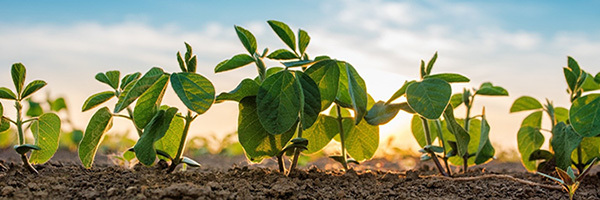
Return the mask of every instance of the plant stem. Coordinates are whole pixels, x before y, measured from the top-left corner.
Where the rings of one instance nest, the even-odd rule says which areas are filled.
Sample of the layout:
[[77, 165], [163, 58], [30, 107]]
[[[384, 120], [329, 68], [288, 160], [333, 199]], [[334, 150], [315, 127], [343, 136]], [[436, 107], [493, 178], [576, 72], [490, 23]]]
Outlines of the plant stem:
[[[470, 115], [472, 106], [474, 102], [475, 96], [476, 95], [473, 95], [468, 105], [466, 105], [466, 110], [467, 108], [466, 115], [464, 122], [465, 122], [464, 127], [467, 133], [469, 133], [470, 123]], [[463, 173], [466, 173], [468, 168], [468, 160], [469, 158], [468, 153], [469, 155], [468, 150], [465, 155], [461, 155], [463, 159]]]
[[[23, 123], [22, 114], [22, 105], [19, 101], [15, 101], [15, 105], [17, 112], [17, 116], [16, 123], [18, 134], [19, 141], [19, 145], [24, 145], [25, 143], [24, 132], [22, 127]], [[21, 159], [25, 168], [29, 170], [30, 172], [35, 174], [39, 174], [37, 170], [31, 165], [26, 154], [21, 154]]]
[[[289, 168], [289, 173], [291, 173], [296, 168], [299, 157], [301, 150], [297, 148], [295, 148], [295, 150], [293, 158], [290, 169]], [[302, 136], [302, 125], [301, 120], [298, 124], [298, 131], [297, 137], [301, 138]]]
[[283, 158], [283, 152], [281, 155], [277, 155], [277, 159], [279, 167], [279, 171], [282, 173], [285, 173], [285, 164]]
[[[420, 118], [421, 118], [423, 126], [423, 129], [425, 132], [426, 139], [427, 145], [432, 145], [431, 133], [427, 119], [421, 116]], [[434, 162], [440, 173], [444, 176], [448, 176], [448, 175], [443, 169], [437, 157], [434, 152], [429, 152], [430, 156]]]
[[443, 159], [447, 172], [449, 176], [452, 176], [451, 170], [448, 163], [448, 158], [446, 158], [447, 153], [447, 149], [445, 147], [445, 140], [443, 136], [442, 128], [441, 123], [439, 119], [437, 119], [436, 121], [435, 119], [437, 129], [438, 131], [438, 137], [439, 135], [441, 145], [444, 151], [443, 154]]
[[175, 170], [176, 166], [181, 163], [183, 151], [185, 147], [187, 137], [191, 123], [191, 122], [196, 118], [192, 116], [192, 113], [189, 109], [188, 112], [186, 116], [185, 117], [185, 124], [184, 129], [182, 135], [177, 153], [172, 162], [171, 165], [166, 173], [170, 173]]
[[585, 165], [582, 160], [582, 149], [581, 145], [582, 144], [578, 145], [577, 149], [578, 163], [575, 165], [580, 173], [584, 170], [585, 166]]
[[342, 159], [342, 165], [346, 171], [348, 168], [346, 157], [347, 158], [345, 146], [344, 138], [343, 119], [341, 113], [341, 106], [340, 106], [336, 103], [337, 114], [337, 118], [339, 130], [341, 147]]

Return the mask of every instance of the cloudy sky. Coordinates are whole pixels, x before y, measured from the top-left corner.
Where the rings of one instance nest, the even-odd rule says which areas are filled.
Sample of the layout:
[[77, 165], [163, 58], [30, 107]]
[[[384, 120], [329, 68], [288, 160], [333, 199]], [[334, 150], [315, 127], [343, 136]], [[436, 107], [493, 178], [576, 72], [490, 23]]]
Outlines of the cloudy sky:
[[[77, 124], [83, 129], [93, 111], [82, 113], [78, 112], [88, 95], [110, 89], [93, 78], [96, 73], [117, 69], [125, 73], [144, 72], [154, 65], [171, 72], [179, 70], [175, 57], [176, 51], [184, 51], [184, 41], [191, 44], [199, 58], [199, 72], [212, 80], [218, 92], [232, 90], [242, 78], [257, 76], [253, 67], [217, 74], [212, 71], [218, 62], [245, 51], [235, 35], [233, 25], [239, 25], [253, 32], [257, 38], [260, 50], [266, 47], [272, 50], [285, 47], [265, 22], [271, 19], [287, 22], [294, 30], [301, 28], [307, 31], [312, 39], [307, 51], [311, 55], [326, 55], [352, 63], [366, 80], [368, 90], [376, 100], [386, 100], [407, 79], [417, 79], [420, 59], [428, 60], [436, 50], [440, 54], [433, 72], [453, 72], [463, 74], [471, 78], [471, 83], [454, 85], [454, 89], [459, 92], [464, 87], [476, 87], [487, 80], [504, 87], [510, 92], [510, 97], [491, 98], [483, 97], [477, 99], [474, 112], [479, 113], [482, 106], [486, 108], [491, 127], [491, 141], [504, 148], [516, 148], [516, 133], [525, 113], [513, 114], [507, 113], [513, 100], [523, 95], [529, 95], [541, 100], [548, 97], [559, 106], [569, 106], [561, 67], [566, 65], [566, 55], [572, 55], [584, 69], [594, 74], [600, 71], [600, 14], [598, 1], [465, 1], [428, 0], [424, 1], [344, 1], [340, 0], [260, 1], [102, 1], [102, 3], [64, 0], [36, 2], [2, 0], [0, 8], [0, 71], [0, 85], [12, 88], [9, 71], [14, 62], [23, 62], [28, 70], [28, 80], [43, 79], [50, 83], [44, 91], [54, 96], [66, 96]], [[237, 106], [234, 102], [215, 105], [193, 125], [193, 134], [225, 134], [236, 130]], [[410, 135], [409, 115], [401, 114], [390, 123], [381, 127], [382, 135], [398, 137], [395, 144], [408, 148], [417, 145]], [[129, 123], [118, 120], [115, 130], [126, 131]], [[176, 98], [166, 98], [166, 103], [183, 107]], [[8, 101], [1, 101], [8, 108]]]

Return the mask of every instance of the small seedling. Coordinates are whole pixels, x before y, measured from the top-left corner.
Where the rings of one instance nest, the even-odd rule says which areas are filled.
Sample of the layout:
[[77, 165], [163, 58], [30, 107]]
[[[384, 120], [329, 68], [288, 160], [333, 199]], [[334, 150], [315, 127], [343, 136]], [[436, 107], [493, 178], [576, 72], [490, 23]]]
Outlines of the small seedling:
[[[0, 87], [0, 98], [12, 100], [15, 102], [15, 107], [17, 112], [15, 121], [3, 115], [3, 108], [0, 103], [0, 116], [2, 116], [0, 124], [0, 132], [4, 131], [10, 128], [10, 123], [14, 124], [17, 128], [18, 144], [14, 146], [15, 151], [20, 154], [24, 165], [30, 172], [38, 174], [37, 170], [30, 164], [41, 164], [47, 162], [54, 154], [58, 148], [58, 142], [60, 134], [61, 122], [60, 118], [55, 113], [45, 113], [38, 116], [27, 119], [23, 119], [23, 108], [22, 101], [28, 98], [34, 93], [48, 84], [44, 81], [40, 80], [35, 80], [23, 87], [25, 82], [26, 72], [25, 66], [20, 63], [12, 64], [11, 73], [15, 88], [16, 93], [5, 87]], [[26, 144], [25, 133], [25, 124], [28, 124], [35, 140], [35, 144]], [[29, 159], [26, 155], [31, 152]]]
[[559, 177], [558, 178], [539, 172], [536, 173], [554, 181], [560, 184], [569, 194], [569, 199], [572, 200], [576, 191], [585, 177], [589, 172], [596, 160], [595, 157], [590, 163], [586, 165], [584, 169], [576, 176], [575, 176], [574, 172], [571, 167], [568, 167], [566, 171], [561, 169], [557, 167], [556, 171]]

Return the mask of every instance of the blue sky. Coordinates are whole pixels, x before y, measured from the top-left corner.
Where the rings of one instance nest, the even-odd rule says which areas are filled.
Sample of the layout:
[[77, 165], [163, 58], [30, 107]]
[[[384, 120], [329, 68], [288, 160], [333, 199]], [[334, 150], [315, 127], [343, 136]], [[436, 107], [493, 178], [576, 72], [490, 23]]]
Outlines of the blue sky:
[[[255, 33], [261, 49], [267, 47], [272, 50], [285, 47], [266, 25], [266, 20], [274, 19], [286, 22], [295, 30], [302, 28], [313, 37], [307, 51], [312, 55], [326, 54], [353, 64], [366, 80], [369, 92], [377, 99], [387, 99], [407, 79], [417, 76], [419, 60], [428, 59], [438, 50], [440, 56], [433, 71], [461, 73], [471, 78], [471, 83], [454, 86], [457, 92], [464, 87], [476, 87], [487, 80], [507, 88], [512, 96], [504, 98], [480, 98], [475, 106], [476, 110], [485, 105], [492, 128], [491, 141], [506, 147], [515, 147], [518, 125], [525, 114], [507, 114], [512, 101], [522, 95], [529, 95], [541, 100], [547, 97], [560, 106], [569, 107], [561, 67], [566, 66], [566, 55], [574, 56], [583, 68], [594, 74], [600, 71], [600, 18], [600, 1], [448, 1], [434, 0], [418, 1], [352, 0], [318, 1], [314, 0], [290, 1], [110, 1], [96, 2], [60, 1], [0, 1], [0, 62], [1, 70], [7, 72], [12, 63], [23, 62], [28, 70], [28, 80], [45, 79], [49, 84], [46, 90], [55, 95], [67, 96], [71, 107], [79, 109], [88, 95], [109, 89], [92, 79], [96, 73], [116, 69], [125, 72], [146, 71], [152, 66], [160, 66], [169, 71], [177, 71], [175, 52], [184, 50], [183, 41], [190, 42], [199, 58], [199, 72], [212, 79], [218, 92], [232, 90], [242, 78], [256, 76], [252, 67], [214, 75], [212, 68], [221, 61], [244, 51], [233, 30], [233, 25], [240, 25]], [[217, 104], [197, 121], [192, 132], [222, 134], [235, 131], [237, 107], [234, 103]], [[389, 124], [381, 127], [382, 135], [408, 135], [410, 116], [401, 114]], [[72, 109], [80, 127], [84, 127], [92, 112], [80, 113]], [[0, 85], [12, 86], [7, 73], [1, 73]], [[412, 147], [417, 144], [412, 140], [402, 140], [397, 144]], [[127, 122], [117, 122], [115, 130], [126, 130]], [[176, 99], [166, 98], [166, 104], [179, 105]]]

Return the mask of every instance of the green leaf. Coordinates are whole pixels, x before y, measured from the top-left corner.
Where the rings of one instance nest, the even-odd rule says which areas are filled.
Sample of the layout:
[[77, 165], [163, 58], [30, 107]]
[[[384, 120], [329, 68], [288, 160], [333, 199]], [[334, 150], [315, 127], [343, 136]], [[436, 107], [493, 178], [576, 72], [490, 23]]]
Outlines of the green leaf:
[[533, 110], [541, 109], [543, 108], [540, 102], [534, 98], [532, 97], [526, 96], [522, 96], [515, 100], [510, 109], [510, 113], [522, 111]]
[[442, 73], [440, 74], [426, 75], [424, 78], [424, 79], [435, 78], [439, 79], [444, 80], [449, 83], [460, 83], [469, 82], [470, 80], [470, 79], [464, 76], [459, 74], [449, 73]]
[[[163, 137], [166, 133], [173, 118], [177, 112], [177, 108], [172, 107], [165, 110], [159, 110], [158, 112], [146, 126], [142, 135], [137, 142], [134, 147], [134, 149], [136, 156], [141, 163], [145, 165], [152, 165], [156, 159], [156, 150], [154, 146], [154, 143]], [[186, 71], [181, 73], [187, 73]]]
[[298, 119], [298, 115], [302, 106], [300, 97], [300, 85], [296, 84], [294, 75], [288, 71], [284, 70], [266, 78], [260, 87], [256, 98], [259, 120], [264, 128], [271, 134], [281, 134], [291, 129]]
[[[600, 137], [584, 137], [581, 142], [580, 144], [581, 150], [582, 148], [581, 155], [582, 159], [580, 159], [584, 162], [587, 162], [595, 158], [600, 157], [600, 144]], [[573, 151], [571, 155], [571, 159], [576, 161], [579, 160], [577, 151]]]
[[161, 150], [165, 152], [172, 157], [176, 156], [178, 149], [178, 144], [180, 144], [182, 137], [185, 123], [182, 117], [175, 116], [170, 123], [169, 127], [167, 131], [163, 137], [156, 141], [154, 145], [157, 150]]
[[521, 160], [523, 164], [527, 169], [531, 171], [536, 169], [536, 163], [533, 161], [529, 161], [530, 155], [541, 147], [544, 142], [544, 137], [541, 133], [538, 128], [527, 126], [520, 128], [517, 135], [517, 139], [518, 149], [521, 155]]
[[15, 94], [9, 89], [5, 87], [1, 87], [0, 90], [0, 97], [1, 99], [5, 99], [16, 100], [17, 98]]
[[3, 117], [0, 121], [0, 133], [5, 131], [9, 129], [10, 127], [10, 121], [8, 119], [4, 118]]
[[117, 103], [113, 112], [117, 113], [128, 107], [132, 103], [157, 81], [165, 73], [162, 69], [157, 67], [153, 67], [137, 81], [132, 85], [131, 89], [127, 90], [128, 87], [122, 92]]
[[258, 92], [259, 87], [260, 87], [258, 83], [255, 81], [251, 79], [245, 79], [240, 82], [240, 83], [236, 88], [229, 92], [224, 92], [220, 94], [216, 97], [216, 102], [214, 103], [220, 103], [224, 101], [229, 100], [238, 102], [242, 99], [248, 96], [256, 96]]
[[238, 131], [238, 138], [240, 143], [244, 149], [248, 158], [253, 162], [260, 162], [263, 158], [277, 155], [293, 136], [296, 130], [295, 128], [291, 128], [285, 133], [277, 135], [272, 135], [265, 130], [259, 121], [259, 117], [257, 113], [257, 108], [256, 97], [252, 96], [241, 99], [239, 106]]
[[[350, 118], [352, 117], [350, 111], [348, 109], [342, 108], [341, 107], [340, 112], [342, 117], [345, 118]], [[333, 106], [330, 110], [329, 115], [335, 118], [337, 118], [337, 106]]]
[[184, 104], [189, 109], [199, 114], [203, 114], [205, 112], [210, 108], [214, 101], [215, 97], [215, 92], [213, 84], [209, 80], [203, 76], [195, 73], [180, 72], [171, 74], [171, 83], [172, 87], [179, 98]]
[[544, 160], [548, 161], [549, 160], [553, 158], [554, 156], [552, 153], [546, 150], [539, 149], [531, 153], [529, 157], [529, 161]]
[[482, 95], [497, 96], [507, 96], [509, 95], [506, 89], [503, 88], [499, 86], [493, 86], [492, 83], [488, 82], [484, 82], [476, 92], [476, 94]]
[[281, 62], [284, 66], [288, 68], [297, 67], [308, 67], [308, 66], [313, 64], [317, 62], [318, 61], [312, 60], [297, 60], [299, 61], [295, 61]]
[[[346, 63], [346, 74], [348, 78], [348, 91], [350, 95], [352, 102], [352, 106], [355, 112], [355, 124], [358, 125], [362, 119], [367, 113], [367, 102], [368, 100], [367, 95], [367, 91], [366, 86], [364, 81], [358, 74], [354, 68], [350, 64]], [[354, 158], [360, 160], [362, 159]]]
[[249, 53], [250, 55], [254, 55], [256, 52], [257, 47], [257, 43], [255, 38], [253, 34], [247, 30], [239, 26], [234, 26], [237, 35], [240, 40], [245, 48]]
[[296, 49], [295, 41], [295, 37], [293, 32], [290, 28], [289, 26], [282, 22], [273, 20], [269, 20], [268, 23], [273, 30], [284, 43], [291, 49], [295, 51]]
[[574, 149], [581, 143], [582, 137], [574, 131], [572, 126], [561, 122], [554, 127], [552, 131], [553, 135], [550, 141], [551, 146], [555, 153], [555, 158], [557, 167], [561, 169], [566, 169], [571, 166], [571, 155]]
[[574, 59], [570, 56], [568, 56], [568, 66], [577, 78], [578, 77], [579, 77], [582, 71], [581, 70], [576, 60]]
[[61, 130], [61, 122], [59, 116], [53, 113], [45, 113], [38, 118], [38, 120], [34, 121], [31, 125], [31, 131], [35, 139], [35, 145], [40, 147], [42, 149], [33, 151], [30, 156], [29, 159], [32, 164], [42, 164], [46, 162], [54, 155], [58, 148], [59, 138]]
[[26, 113], [26, 116], [32, 117], [36, 117], [42, 115], [44, 112], [40, 104], [36, 102], [34, 102], [30, 100], [28, 100], [29, 107]]
[[311, 154], [319, 151], [327, 145], [339, 132], [338, 125], [336, 119], [333, 117], [325, 115], [319, 115], [319, 116], [313, 126], [303, 131], [302, 136], [309, 141], [308, 148], [304, 153]]
[[313, 125], [317, 119], [321, 110], [321, 105], [319, 89], [316, 83], [307, 75], [299, 71], [295, 71], [296, 80], [299, 84], [301, 89], [302, 99], [302, 106], [300, 112], [302, 127], [304, 131]]
[[22, 145], [17, 145], [13, 146], [13, 149], [18, 153], [22, 155], [28, 153], [29, 151], [36, 150], [41, 150], [41, 148], [39, 146], [30, 144], [24, 144]]
[[309, 43], [311, 38], [310, 37], [307, 32], [301, 29], [299, 29], [298, 34], [298, 48], [301, 56], [304, 55], [306, 49]]
[[[411, 131], [418, 144], [423, 148], [427, 145], [425, 133], [423, 129], [423, 123], [421, 119], [418, 115], [413, 115], [411, 122]], [[438, 130], [436, 126], [434, 121], [428, 121], [428, 125], [430, 129], [430, 132], [432, 141], [436, 139], [438, 136]]]
[[479, 144], [476, 152], [475, 159], [475, 164], [482, 164], [493, 158], [495, 153], [495, 150], [491, 144], [490, 140], [489, 139], [489, 135], [490, 127], [487, 121], [484, 113], [482, 118], [480, 132]]
[[407, 97], [407, 101], [411, 108], [422, 116], [429, 119], [438, 119], [442, 114], [446, 108], [449, 103], [451, 96], [451, 86], [445, 80], [430, 78], [432, 79], [425, 79], [420, 82], [416, 82], [408, 86], [406, 93]]
[[120, 72], [116, 70], [112, 70], [114, 71], [107, 71], [106, 73], [102, 73], [102, 72], [96, 74], [95, 79], [99, 81], [108, 85], [114, 89], [117, 89], [119, 85]]
[[63, 109], [68, 110], [67, 108], [68, 108], [66, 104], [65, 99], [62, 97], [60, 97], [51, 102], [50, 103], [51, 110], [57, 112]]
[[187, 70], [186, 72], [194, 73], [196, 72], [197, 64], [197, 56], [194, 55], [187, 63]]
[[392, 96], [386, 103], [386, 104], [390, 104], [390, 103], [404, 95], [405, 95], [407, 87], [411, 84], [417, 82], [415, 81], [405, 81], [401, 88], [395, 92]]
[[162, 75], [150, 88], [139, 97], [134, 108], [133, 115], [133, 120], [136, 126], [141, 128], [146, 126], [151, 120], [158, 111], [165, 93], [169, 79], [169, 75]]
[[591, 137], [595, 136], [600, 135], [600, 94], [591, 94], [578, 98], [572, 103], [569, 114], [569, 119], [573, 127], [581, 136], [586, 137]]
[[12, 65], [11, 70], [11, 75], [16, 89], [16, 93], [17, 93], [19, 97], [21, 97], [22, 91], [24, 85], [26, 74], [26, 70], [23, 64], [21, 63], [16, 63]]
[[182, 160], [182, 163], [184, 163], [192, 167], [200, 167], [201, 165], [199, 163], [192, 159], [184, 156]]
[[463, 103], [463, 93], [455, 93], [457, 94], [453, 94], [450, 99], [450, 106], [451, 104], [453, 108], [457, 108], [459, 106]]
[[246, 54], [239, 54], [237, 55], [236, 55], [230, 59], [225, 60], [218, 64], [215, 68], [215, 73], [236, 69], [247, 65], [255, 61], [256, 60], [252, 57]]
[[275, 60], [285, 60], [296, 59], [300, 59], [294, 53], [289, 51], [290, 50], [282, 49], [278, 49], [267, 56], [267, 58]]
[[181, 58], [181, 53], [179, 52], [178, 51], [176, 55], [179, 66], [182, 72], [187, 72], [187, 67], [186, 69], [185, 63], [182, 57]]
[[444, 118], [446, 122], [447, 129], [455, 136], [457, 147], [458, 156], [462, 157], [463, 156], [467, 155], [468, 151], [468, 147], [471, 139], [469, 134], [456, 120], [454, 116], [454, 110], [451, 106], [449, 107], [448, 107], [444, 113]]
[[362, 120], [358, 125], [353, 125], [347, 134], [345, 134], [345, 138], [346, 148], [348, 152], [355, 160], [360, 161], [366, 160], [372, 158], [377, 149], [379, 142], [379, 127], [377, 126], [369, 125], [366, 121]]
[[554, 111], [555, 119], [558, 122], [564, 122], [566, 123], [569, 118], [569, 110], [565, 109], [567, 108], [560, 107], [556, 107]]
[[537, 111], [530, 114], [522, 121], [521, 126], [522, 127], [533, 127], [539, 129], [541, 129], [541, 127], [543, 111]]
[[374, 106], [370, 109], [365, 117], [365, 119], [369, 124], [374, 125], [382, 125], [387, 123], [393, 119], [397, 114], [401, 108], [401, 104], [387, 104], [382, 101], [378, 101], [378, 102], [374, 104]]
[[598, 83], [594, 80], [594, 76], [588, 73], [584, 73], [583, 75], [585, 76], [583, 84], [582, 83], [581, 87], [585, 93], [586, 92], [597, 90], [600, 89], [600, 83]]
[[437, 51], [436, 51], [432, 58], [429, 61], [427, 65], [426, 72], [425, 74], [428, 75], [431, 73], [432, 69], [433, 66], [437, 59], [438, 55]]
[[570, 91], [574, 91], [576, 89], [577, 85], [577, 76], [573, 73], [571, 69], [565, 67], [564, 69], [563, 67], [563, 72]]
[[596, 83], [600, 84], [600, 71], [599, 74], [598, 72], [594, 78], [595, 82], [598, 82]]
[[125, 89], [129, 84], [134, 82], [134, 81], [138, 80], [138, 79], [141, 75], [141, 73], [139, 72], [135, 72], [135, 73], [125, 75], [121, 81], [121, 85], [120, 87], [121, 89]]
[[109, 100], [116, 95], [114, 91], [104, 91], [106, 92], [101, 92], [93, 95], [88, 98], [84, 103], [83, 107], [82, 108], [82, 112], [84, 112], [93, 108]]
[[0, 118], [2, 118], [4, 109], [3, 108], [2, 104], [0, 102]]
[[98, 148], [102, 140], [104, 135], [112, 126], [112, 114], [107, 107], [103, 107], [97, 111], [92, 117], [89, 122], [85, 131], [85, 133], [79, 145], [78, 151], [79, 157], [82, 163], [85, 168], [91, 168]]
[[21, 98], [24, 99], [28, 97], [35, 92], [47, 85], [48, 84], [44, 81], [40, 80], [34, 80], [27, 85], [24, 90]]
[[338, 83], [340, 80], [340, 72], [338, 64], [335, 60], [324, 60], [316, 63], [308, 68], [305, 73], [311, 77], [319, 87], [319, 92], [321, 96], [321, 111], [327, 109], [335, 99], [337, 95], [338, 91]]

